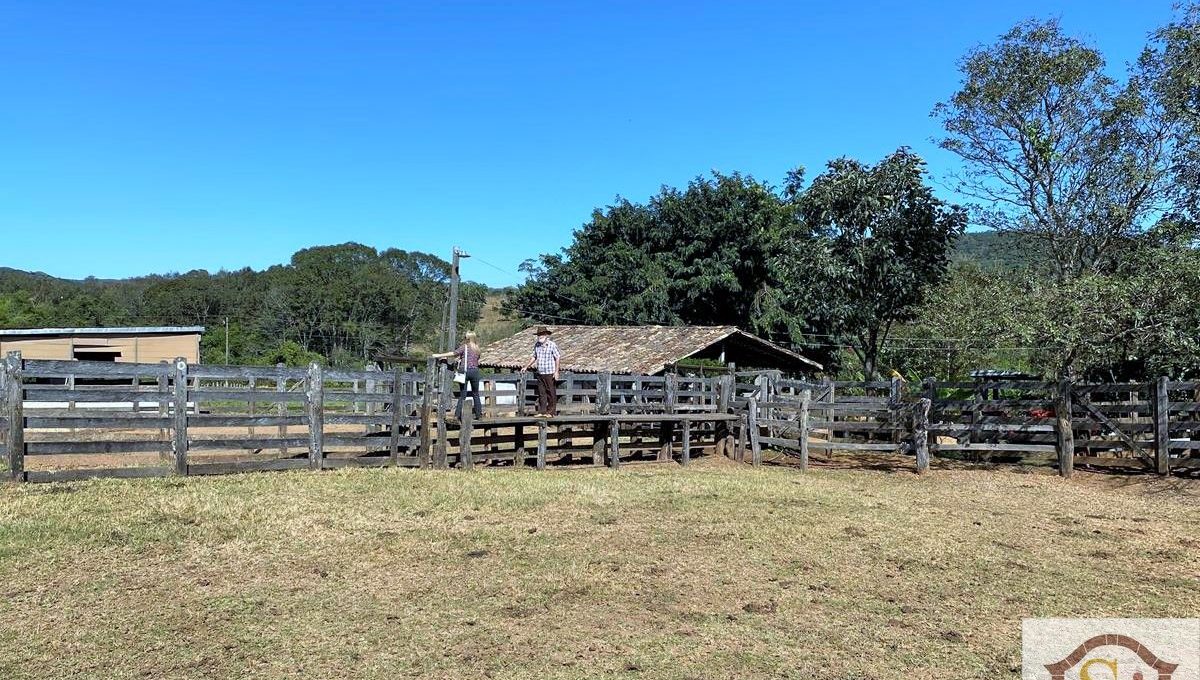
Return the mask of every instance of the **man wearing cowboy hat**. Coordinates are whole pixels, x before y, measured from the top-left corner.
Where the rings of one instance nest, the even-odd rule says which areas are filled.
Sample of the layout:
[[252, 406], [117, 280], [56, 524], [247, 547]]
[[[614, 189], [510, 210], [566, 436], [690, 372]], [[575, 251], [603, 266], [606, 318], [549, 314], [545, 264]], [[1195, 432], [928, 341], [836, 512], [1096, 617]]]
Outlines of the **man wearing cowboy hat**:
[[538, 326], [535, 332], [537, 339], [534, 346], [531, 360], [523, 370], [527, 371], [536, 366], [537, 372], [537, 391], [538, 395], [537, 416], [552, 416], [557, 415], [557, 403], [556, 382], [559, 376], [560, 352], [556, 343], [550, 339], [553, 330], [545, 326]]

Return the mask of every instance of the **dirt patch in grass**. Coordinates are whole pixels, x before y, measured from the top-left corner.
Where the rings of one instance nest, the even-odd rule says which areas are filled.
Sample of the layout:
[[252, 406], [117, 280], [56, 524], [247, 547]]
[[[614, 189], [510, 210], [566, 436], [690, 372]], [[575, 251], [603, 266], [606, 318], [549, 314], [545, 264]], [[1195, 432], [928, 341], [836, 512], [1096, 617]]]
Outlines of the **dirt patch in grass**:
[[868, 470], [751, 468], [709, 459], [687, 469], [650, 466], [625, 470], [482, 470], [472, 473], [388, 469], [12, 486], [0, 489], [0, 651], [6, 677], [673, 678], [994, 678], [1018, 674], [1020, 619], [1030, 616], [1195, 616], [1200, 613], [1200, 509], [1186, 479], [1171, 490], [1116, 484], [1084, 474], [1068, 482], [1049, 475], [973, 470], [939, 470], [925, 477]]

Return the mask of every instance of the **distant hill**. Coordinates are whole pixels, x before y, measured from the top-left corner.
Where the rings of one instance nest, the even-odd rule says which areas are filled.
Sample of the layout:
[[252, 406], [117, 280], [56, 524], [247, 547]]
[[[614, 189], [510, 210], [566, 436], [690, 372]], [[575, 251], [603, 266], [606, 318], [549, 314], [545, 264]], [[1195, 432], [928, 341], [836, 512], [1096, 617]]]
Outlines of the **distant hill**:
[[1001, 269], [1006, 270], [1023, 269], [1036, 265], [1041, 259], [1041, 246], [1012, 233], [986, 231], [984, 232], [969, 232], [960, 237], [951, 258], [955, 263], [974, 263], [985, 269]]

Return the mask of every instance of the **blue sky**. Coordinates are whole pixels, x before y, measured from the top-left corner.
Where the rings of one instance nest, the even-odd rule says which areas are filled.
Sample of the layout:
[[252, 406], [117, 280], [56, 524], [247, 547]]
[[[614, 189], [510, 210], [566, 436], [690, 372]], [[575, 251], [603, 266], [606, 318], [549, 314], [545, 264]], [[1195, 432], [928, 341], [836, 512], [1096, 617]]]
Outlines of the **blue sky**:
[[1171, 0], [1132, 1], [884, 2], [337, 2], [0, 0], [0, 265], [71, 277], [120, 277], [155, 272], [271, 266], [301, 247], [350, 241], [447, 255], [455, 244], [478, 256], [464, 263], [464, 277], [495, 285], [515, 284], [520, 261], [562, 247], [593, 210], [620, 195], [637, 201], [710, 170], [741, 171], [778, 184], [789, 169], [803, 164], [812, 177], [829, 158], [846, 155], [873, 162], [902, 144], [922, 152], [939, 183], [956, 163], [929, 141], [938, 131], [929, 110], [956, 90], [958, 57], [1027, 17], [1060, 16], [1066, 29], [1100, 46], [1117, 72], [1143, 47], [1147, 33], [1171, 17]]

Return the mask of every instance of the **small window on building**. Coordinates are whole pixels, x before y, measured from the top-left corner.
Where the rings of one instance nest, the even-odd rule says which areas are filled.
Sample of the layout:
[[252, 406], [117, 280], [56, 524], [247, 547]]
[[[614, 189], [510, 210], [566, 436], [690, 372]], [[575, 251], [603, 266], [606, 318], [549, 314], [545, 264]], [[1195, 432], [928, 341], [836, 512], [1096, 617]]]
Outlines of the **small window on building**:
[[74, 349], [74, 360], [117, 362], [121, 355], [121, 351], [116, 349], [106, 348], [82, 348], [78, 347]]

